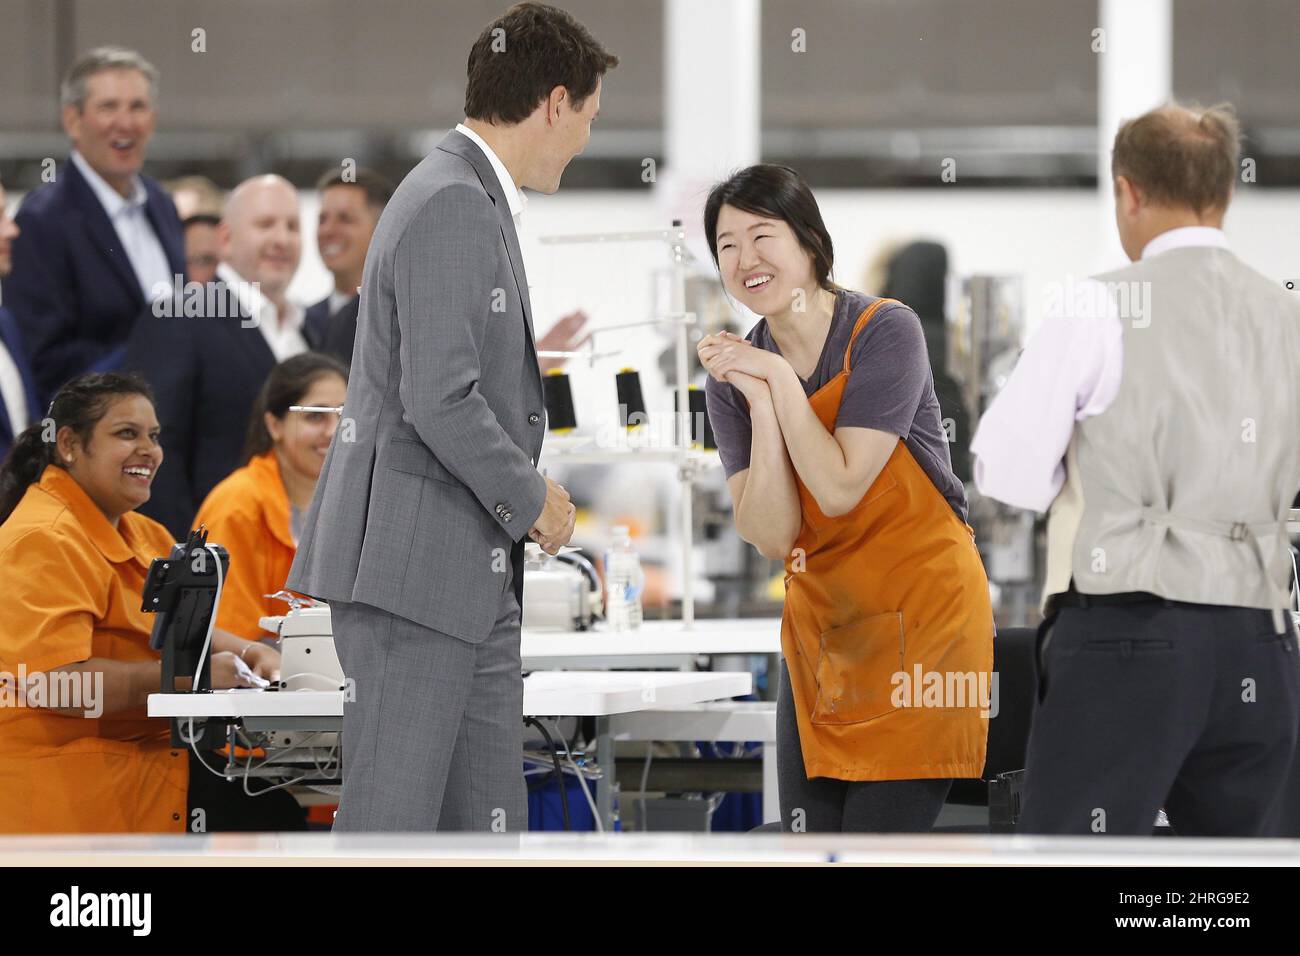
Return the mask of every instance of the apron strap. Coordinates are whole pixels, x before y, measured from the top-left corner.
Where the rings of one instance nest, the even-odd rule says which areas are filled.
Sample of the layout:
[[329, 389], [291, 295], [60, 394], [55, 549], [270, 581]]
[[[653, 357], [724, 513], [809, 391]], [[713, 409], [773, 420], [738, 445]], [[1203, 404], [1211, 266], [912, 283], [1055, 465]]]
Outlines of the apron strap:
[[848, 374], [851, 370], [850, 360], [852, 353], [852, 347], [857, 335], [877, 311], [886, 304], [901, 304], [898, 300], [887, 298], [879, 298], [862, 312], [857, 319], [845, 351], [843, 366], [843, 372]]

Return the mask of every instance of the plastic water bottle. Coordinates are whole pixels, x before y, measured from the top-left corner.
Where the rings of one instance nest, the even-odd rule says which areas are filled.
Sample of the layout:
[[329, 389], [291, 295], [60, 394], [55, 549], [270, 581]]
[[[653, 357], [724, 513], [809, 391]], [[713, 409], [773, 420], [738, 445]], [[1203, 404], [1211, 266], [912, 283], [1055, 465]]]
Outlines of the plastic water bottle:
[[642, 609], [641, 596], [644, 585], [644, 576], [637, 552], [632, 545], [628, 526], [613, 526], [614, 539], [605, 552], [606, 622], [610, 631], [626, 631], [638, 628], [642, 620]]

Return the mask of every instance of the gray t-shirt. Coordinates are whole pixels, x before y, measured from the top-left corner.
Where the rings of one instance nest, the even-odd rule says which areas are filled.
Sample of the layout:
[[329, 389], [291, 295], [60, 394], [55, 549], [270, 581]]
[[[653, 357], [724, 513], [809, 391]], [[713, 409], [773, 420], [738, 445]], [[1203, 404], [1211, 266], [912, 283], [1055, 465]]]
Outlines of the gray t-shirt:
[[[926, 474], [963, 522], [967, 517], [967, 502], [962, 484], [952, 472], [950, 454], [920, 321], [910, 308], [901, 304], [881, 307], [855, 339], [850, 371], [835, 426], [872, 428], [898, 435]], [[709, 377], [705, 386], [708, 415], [727, 477], [749, 467], [752, 431], [747, 402], [737, 388]], [[853, 327], [862, 311], [875, 301], [875, 297], [848, 290], [835, 292], [836, 302], [828, 335], [813, 378], [801, 381], [809, 397], [839, 373]], [[745, 337], [755, 346], [781, 354], [764, 320], [760, 320]]]

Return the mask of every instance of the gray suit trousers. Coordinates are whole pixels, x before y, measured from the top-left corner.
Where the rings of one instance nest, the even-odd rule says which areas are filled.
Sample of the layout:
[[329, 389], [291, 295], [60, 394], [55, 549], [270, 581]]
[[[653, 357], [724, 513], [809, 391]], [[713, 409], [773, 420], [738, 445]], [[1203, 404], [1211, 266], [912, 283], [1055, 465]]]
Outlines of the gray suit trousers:
[[475, 645], [365, 604], [335, 601], [331, 605], [337, 652], [346, 677], [353, 681], [354, 699], [345, 701], [343, 728], [343, 791], [333, 829], [337, 832], [394, 832], [445, 831], [519, 832], [527, 830], [526, 788], [522, 770], [522, 684], [520, 649], [521, 614], [507, 570], [495, 625], [486, 640]]

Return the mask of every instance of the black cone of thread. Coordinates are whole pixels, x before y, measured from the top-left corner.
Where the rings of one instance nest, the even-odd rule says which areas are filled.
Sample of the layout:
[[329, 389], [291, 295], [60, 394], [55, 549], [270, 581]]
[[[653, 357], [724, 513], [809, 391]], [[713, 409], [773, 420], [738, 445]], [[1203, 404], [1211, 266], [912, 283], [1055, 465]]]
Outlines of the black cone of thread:
[[542, 379], [545, 406], [548, 420], [548, 431], [561, 431], [575, 428], [577, 424], [570, 378], [566, 373], [546, 374]]
[[[707, 411], [706, 393], [695, 386], [689, 386], [688, 395], [690, 419], [690, 441], [692, 445], [700, 444], [700, 424], [703, 423], [703, 443], [702, 447], [706, 450], [716, 450], [716, 443]], [[674, 389], [674, 410], [679, 411], [678, 392]]]
[[620, 425], [625, 428], [636, 427], [648, 423], [648, 417], [639, 378], [639, 372], [628, 369], [617, 374], [616, 383]]

